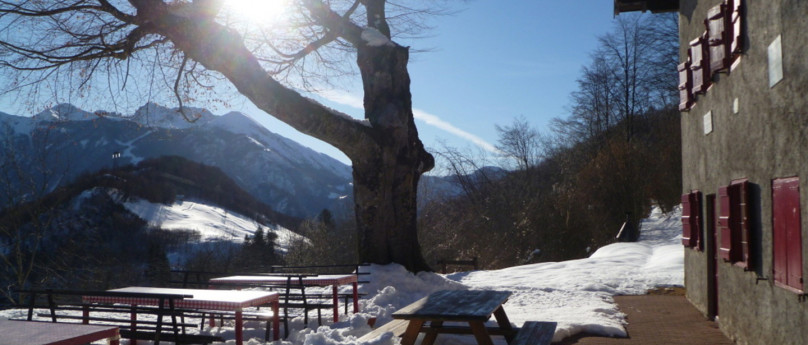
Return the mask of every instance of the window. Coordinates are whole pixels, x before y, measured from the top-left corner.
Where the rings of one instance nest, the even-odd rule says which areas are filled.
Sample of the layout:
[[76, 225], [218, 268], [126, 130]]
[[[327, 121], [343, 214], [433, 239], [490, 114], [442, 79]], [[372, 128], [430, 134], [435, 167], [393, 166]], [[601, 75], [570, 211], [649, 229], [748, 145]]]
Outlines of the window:
[[719, 188], [719, 217], [718, 224], [720, 236], [720, 256], [725, 261], [735, 263], [747, 269], [752, 269], [750, 250], [750, 208], [749, 199], [750, 183], [745, 179], [733, 181], [729, 186]]
[[682, 195], [681, 199], [682, 203], [682, 218], [681, 218], [683, 229], [682, 244], [687, 247], [692, 248], [698, 248], [699, 250], [703, 250], [703, 243], [701, 239], [701, 204], [702, 194], [698, 191], [694, 191], [690, 193]]
[[679, 111], [689, 111], [693, 104], [692, 83], [692, 73], [690, 69], [690, 62], [688, 56], [688, 60], [678, 65], [679, 79], [679, 83], [678, 87], [680, 94], [680, 98]]
[[692, 92], [694, 93], [705, 93], [712, 82], [709, 72], [710, 67], [709, 60], [709, 52], [706, 48], [705, 35], [690, 42], [689, 54], [691, 58], [691, 63], [690, 67], [692, 74], [693, 85]]
[[728, 20], [726, 14], [726, 5], [720, 4], [709, 9], [705, 23], [707, 30], [707, 38], [709, 50], [710, 69], [712, 73], [716, 73], [720, 71], [725, 70], [730, 66], [730, 59], [727, 42], [727, 26]]
[[799, 186], [799, 177], [787, 178], [777, 179], [772, 182], [773, 248], [773, 272], [775, 283], [781, 286], [803, 292], [802, 269], [801, 216]]

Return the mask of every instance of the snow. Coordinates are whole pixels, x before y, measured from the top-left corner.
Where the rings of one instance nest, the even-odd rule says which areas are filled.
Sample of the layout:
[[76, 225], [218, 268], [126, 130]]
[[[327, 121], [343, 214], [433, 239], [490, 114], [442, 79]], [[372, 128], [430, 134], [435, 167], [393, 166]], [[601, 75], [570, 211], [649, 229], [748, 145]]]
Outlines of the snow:
[[365, 27], [361, 34], [361, 38], [370, 46], [376, 46], [376, 47], [385, 45], [390, 46], [394, 46], [394, 44], [388, 37], [383, 34], [378, 30], [372, 27]]
[[[360, 285], [360, 291], [367, 294], [360, 302], [360, 313], [340, 316], [340, 322], [317, 326], [317, 317], [311, 318], [309, 328], [305, 328], [301, 317], [290, 322], [290, 335], [287, 339], [268, 343], [274, 345], [352, 345], [358, 343], [357, 339], [372, 330], [366, 323], [371, 318], [376, 318], [377, 327], [389, 321], [393, 312], [435, 291], [449, 289], [487, 289], [506, 290], [514, 292], [504, 307], [511, 322], [519, 327], [527, 320], [556, 321], [558, 325], [553, 341], [558, 341], [581, 332], [608, 336], [625, 337], [627, 320], [614, 303], [613, 295], [644, 294], [648, 289], [683, 285], [683, 265], [684, 251], [681, 245], [680, 209], [665, 215], [656, 208], [648, 218], [642, 221], [640, 241], [633, 243], [616, 243], [600, 248], [588, 258], [561, 262], [550, 262], [519, 266], [496, 270], [463, 272], [445, 275], [425, 272], [413, 274], [396, 264], [370, 266], [370, 283]], [[220, 229], [226, 220], [232, 226], [247, 226], [247, 220], [238, 220], [235, 214], [222, 215], [198, 203], [183, 202], [170, 206], [158, 207], [152, 204], [137, 202], [127, 206], [144, 214], [163, 215], [149, 219], [160, 219], [163, 226], [201, 227], [187, 219], [192, 218], [196, 224], [204, 223], [213, 228]], [[247, 322], [245, 326], [245, 345], [268, 344], [263, 341], [263, 323]], [[454, 335], [439, 335], [435, 345], [471, 345], [477, 343], [472, 336]], [[221, 327], [209, 328], [204, 331], [226, 337], [228, 345], [234, 344], [232, 323]], [[362, 345], [398, 345], [398, 339], [387, 333]], [[19, 316], [23, 311], [0, 311], [0, 316]], [[323, 311], [323, 320], [331, 320], [330, 311]], [[495, 344], [506, 344], [501, 337], [495, 337]], [[348, 292], [351, 287], [343, 286], [339, 292]], [[180, 209], [188, 218], [178, 217]], [[191, 215], [194, 210], [200, 213]]]
[[[244, 241], [245, 236], [252, 236], [260, 225], [246, 216], [230, 212], [222, 208], [198, 202], [183, 200], [170, 205], [149, 202], [141, 199], [133, 199], [123, 203], [124, 207], [149, 223], [149, 225], [167, 230], [191, 230], [199, 233], [202, 241], [215, 241], [222, 240], [239, 243]], [[266, 231], [272, 231], [277, 235], [276, 248], [279, 252], [285, 253], [292, 241], [304, 237], [277, 225], [273, 227], [261, 226]]]
[[94, 114], [80, 109], [70, 104], [64, 103], [63, 104], [59, 104], [51, 108], [45, 110], [31, 117], [36, 121], [83, 121], [96, 119], [99, 117]]
[[[614, 295], [644, 294], [648, 290], [656, 287], [683, 286], [684, 251], [681, 245], [680, 209], [666, 215], [655, 209], [648, 218], [642, 221], [640, 241], [633, 243], [615, 243], [596, 250], [589, 258], [562, 262], [541, 263], [507, 268], [499, 270], [463, 272], [446, 275], [427, 273], [411, 274], [398, 265], [372, 266], [370, 284], [361, 286], [361, 290], [369, 295], [361, 304], [362, 313], [341, 318], [343, 322], [329, 327], [321, 327], [316, 331], [304, 330], [289, 339], [293, 345], [340, 345], [357, 344], [353, 335], [360, 336], [370, 329], [356, 320], [378, 317], [377, 326], [390, 320], [390, 315], [396, 310], [434, 291], [445, 289], [490, 289], [510, 291], [514, 293], [504, 307], [511, 322], [518, 326], [529, 320], [556, 321], [558, 325], [553, 341], [558, 341], [581, 332], [610, 336], [625, 337], [625, 315], [620, 312], [613, 300]], [[471, 345], [476, 343], [473, 337], [440, 335], [436, 341], [438, 345]], [[365, 345], [394, 345], [396, 340], [387, 336]], [[501, 338], [498, 344], [504, 344]]]

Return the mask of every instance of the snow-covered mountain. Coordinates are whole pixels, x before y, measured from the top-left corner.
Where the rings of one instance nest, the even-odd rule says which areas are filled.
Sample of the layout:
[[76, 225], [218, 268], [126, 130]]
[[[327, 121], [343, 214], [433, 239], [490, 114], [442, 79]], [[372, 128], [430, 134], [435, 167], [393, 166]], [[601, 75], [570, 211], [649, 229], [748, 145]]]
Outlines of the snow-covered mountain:
[[[325, 208], [332, 208], [341, 198], [350, 194], [352, 177], [350, 167], [326, 155], [312, 150], [266, 129], [244, 114], [235, 111], [218, 117], [206, 109], [185, 107], [184, 116], [195, 120], [189, 123], [176, 109], [170, 109], [154, 103], [147, 103], [130, 116], [102, 111], [89, 112], [68, 104], [60, 104], [30, 117], [18, 116], [0, 113], [0, 155], [7, 162], [12, 162], [8, 155], [16, 157], [13, 161], [35, 176], [28, 176], [37, 179], [44, 175], [51, 189], [61, 181], [70, 180], [82, 173], [111, 167], [137, 163], [145, 159], [168, 155], [175, 155], [208, 165], [219, 167], [240, 186], [277, 211], [291, 215], [306, 217], [315, 215]], [[46, 162], [48, 175], [36, 167], [44, 165], [39, 162]]]

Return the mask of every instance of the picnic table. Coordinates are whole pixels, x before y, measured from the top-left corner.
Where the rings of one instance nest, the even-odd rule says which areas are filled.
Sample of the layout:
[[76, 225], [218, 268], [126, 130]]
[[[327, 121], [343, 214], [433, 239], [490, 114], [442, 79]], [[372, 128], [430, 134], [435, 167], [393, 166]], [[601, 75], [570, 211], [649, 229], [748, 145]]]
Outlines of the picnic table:
[[353, 309], [355, 313], [359, 312], [358, 297], [358, 282], [357, 275], [353, 274], [340, 274], [318, 275], [302, 276], [298, 279], [290, 279], [289, 276], [281, 274], [269, 274], [267, 275], [239, 275], [215, 278], [208, 280], [212, 284], [218, 285], [225, 284], [238, 285], [242, 284], [272, 286], [280, 287], [285, 286], [289, 283], [294, 284], [301, 284], [305, 286], [332, 286], [333, 312], [333, 322], [339, 322], [339, 301], [338, 286], [352, 284]]
[[[136, 286], [110, 290], [115, 292], [151, 293], [162, 294], [192, 295], [192, 298], [184, 298], [175, 302], [175, 307], [180, 308], [204, 311], [233, 311], [235, 315], [235, 339], [237, 345], [243, 345], [243, 309], [248, 307], [259, 306], [271, 303], [274, 316], [273, 323], [274, 333], [273, 340], [279, 340], [279, 329], [278, 306], [279, 296], [277, 292], [259, 291], [226, 290], [192, 289], [145, 287]], [[83, 301], [87, 303], [115, 303], [133, 305], [158, 305], [159, 300], [151, 298], [140, 298], [109, 296], [83, 296]]]
[[[479, 345], [492, 345], [491, 335], [502, 335], [510, 344], [518, 331], [512, 327], [502, 306], [512, 293], [508, 291], [450, 290], [443, 290], [431, 294], [393, 313], [392, 318], [399, 320], [405, 320], [409, 322], [402, 336], [401, 345], [413, 345], [419, 333], [425, 333], [422, 345], [432, 345], [438, 334], [444, 333], [459, 334], [473, 334]], [[498, 327], [486, 327], [485, 323], [494, 314]], [[444, 325], [444, 322], [455, 322], [468, 325]]]
[[115, 345], [119, 344], [119, 327], [110, 326], [38, 322], [32, 321], [0, 320], [0, 345], [81, 345], [99, 340], [108, 339], [108, 344]]

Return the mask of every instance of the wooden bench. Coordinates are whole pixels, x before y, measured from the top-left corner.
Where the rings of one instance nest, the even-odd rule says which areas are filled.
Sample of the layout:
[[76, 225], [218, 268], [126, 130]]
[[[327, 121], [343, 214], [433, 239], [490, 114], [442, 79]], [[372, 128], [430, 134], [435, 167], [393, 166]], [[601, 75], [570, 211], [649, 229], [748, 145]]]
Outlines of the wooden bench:
[[556, 322], [527, 321], [519, 330], [515, 338], [509, 345], [549, 345], [551, 342], [554, 335], [557, 324]]
[[[76, 323], [115, 326], [119, 327], [121, 337], [131, 339], [154, 341], [154, 345], [159, 345], [161, 340], [170, 341], [176, 344], [205, 344], [225, 341], [221, 337], [208, 335], [186, 333], [186, 328], [193, 325], [182, 321], [186, 316], [195, 312], [174, 308], [175, 300], [191, 297], [173, 294], [135, 293], [122, 292], [63, 290], [46, 289], [42, 290], [21, 290], [17, 291], [22, 296], [27, 296], [27, 303], [16, 306], [28, 310], [26, 320], [31, 322], [34, 318], [34, 311], [38, 310], [36, 316], [46, 318], [55, 323]], [[86, 303], [82, 302], [82, 296], [96, 296], [138, 298], [148, 298], [158, 300], [158, 306], [153, 307], [145, 306], [132, 307], [102, 303]], [[154, 320], [138, 319], [135, 327], [131, 318], [132, 314], [147, 316]], [[93, 314], [103, 313], [103, 317], [93, 316]]]
[[437, 261], [437, 265], [441, 266], [441, 273], [445, 274], [449, 273], [447, 269], [448, 266], [453, 266], [469, 268], [473, 268], [473, 270], [479, 270], [478, 259], [479, 258], [475, 257], [469, 260], [461, 260], [457, 259], [453, 260], [443, 259]]
[[407, 320], [393, 320], [368, 333], [358, 339], [359, 342], [367, 342], [377, 338], [378, 337], [387, 332], [392, 332], [394, 337], [401, 337], [404, 333], [409, 323]]
[[[508, 345], [548, 345], [551, 343], [557, 324], [556, 322], [549, 322], [527, 321], [518, 331], [515, 337]], [[393, 320], [359, 338], [357, 342], [368, 342], [373, 340], [385, 333], [390, 332], [396, 337], [401, 337], [404, 333], [409, 323], [407, 320]], [[443, 333], [454, 333], [452, 326], [441, 326], [439, 330], [437, 328], [434, 330]], [[457, 334], [463, 334], [469, 333], [461, 328], [457, 328]], [[488, 329], [491, 334], [498, 334], [503, 333], [495, 329]], [[430, 328], [429, 325], [424, 327]]]

